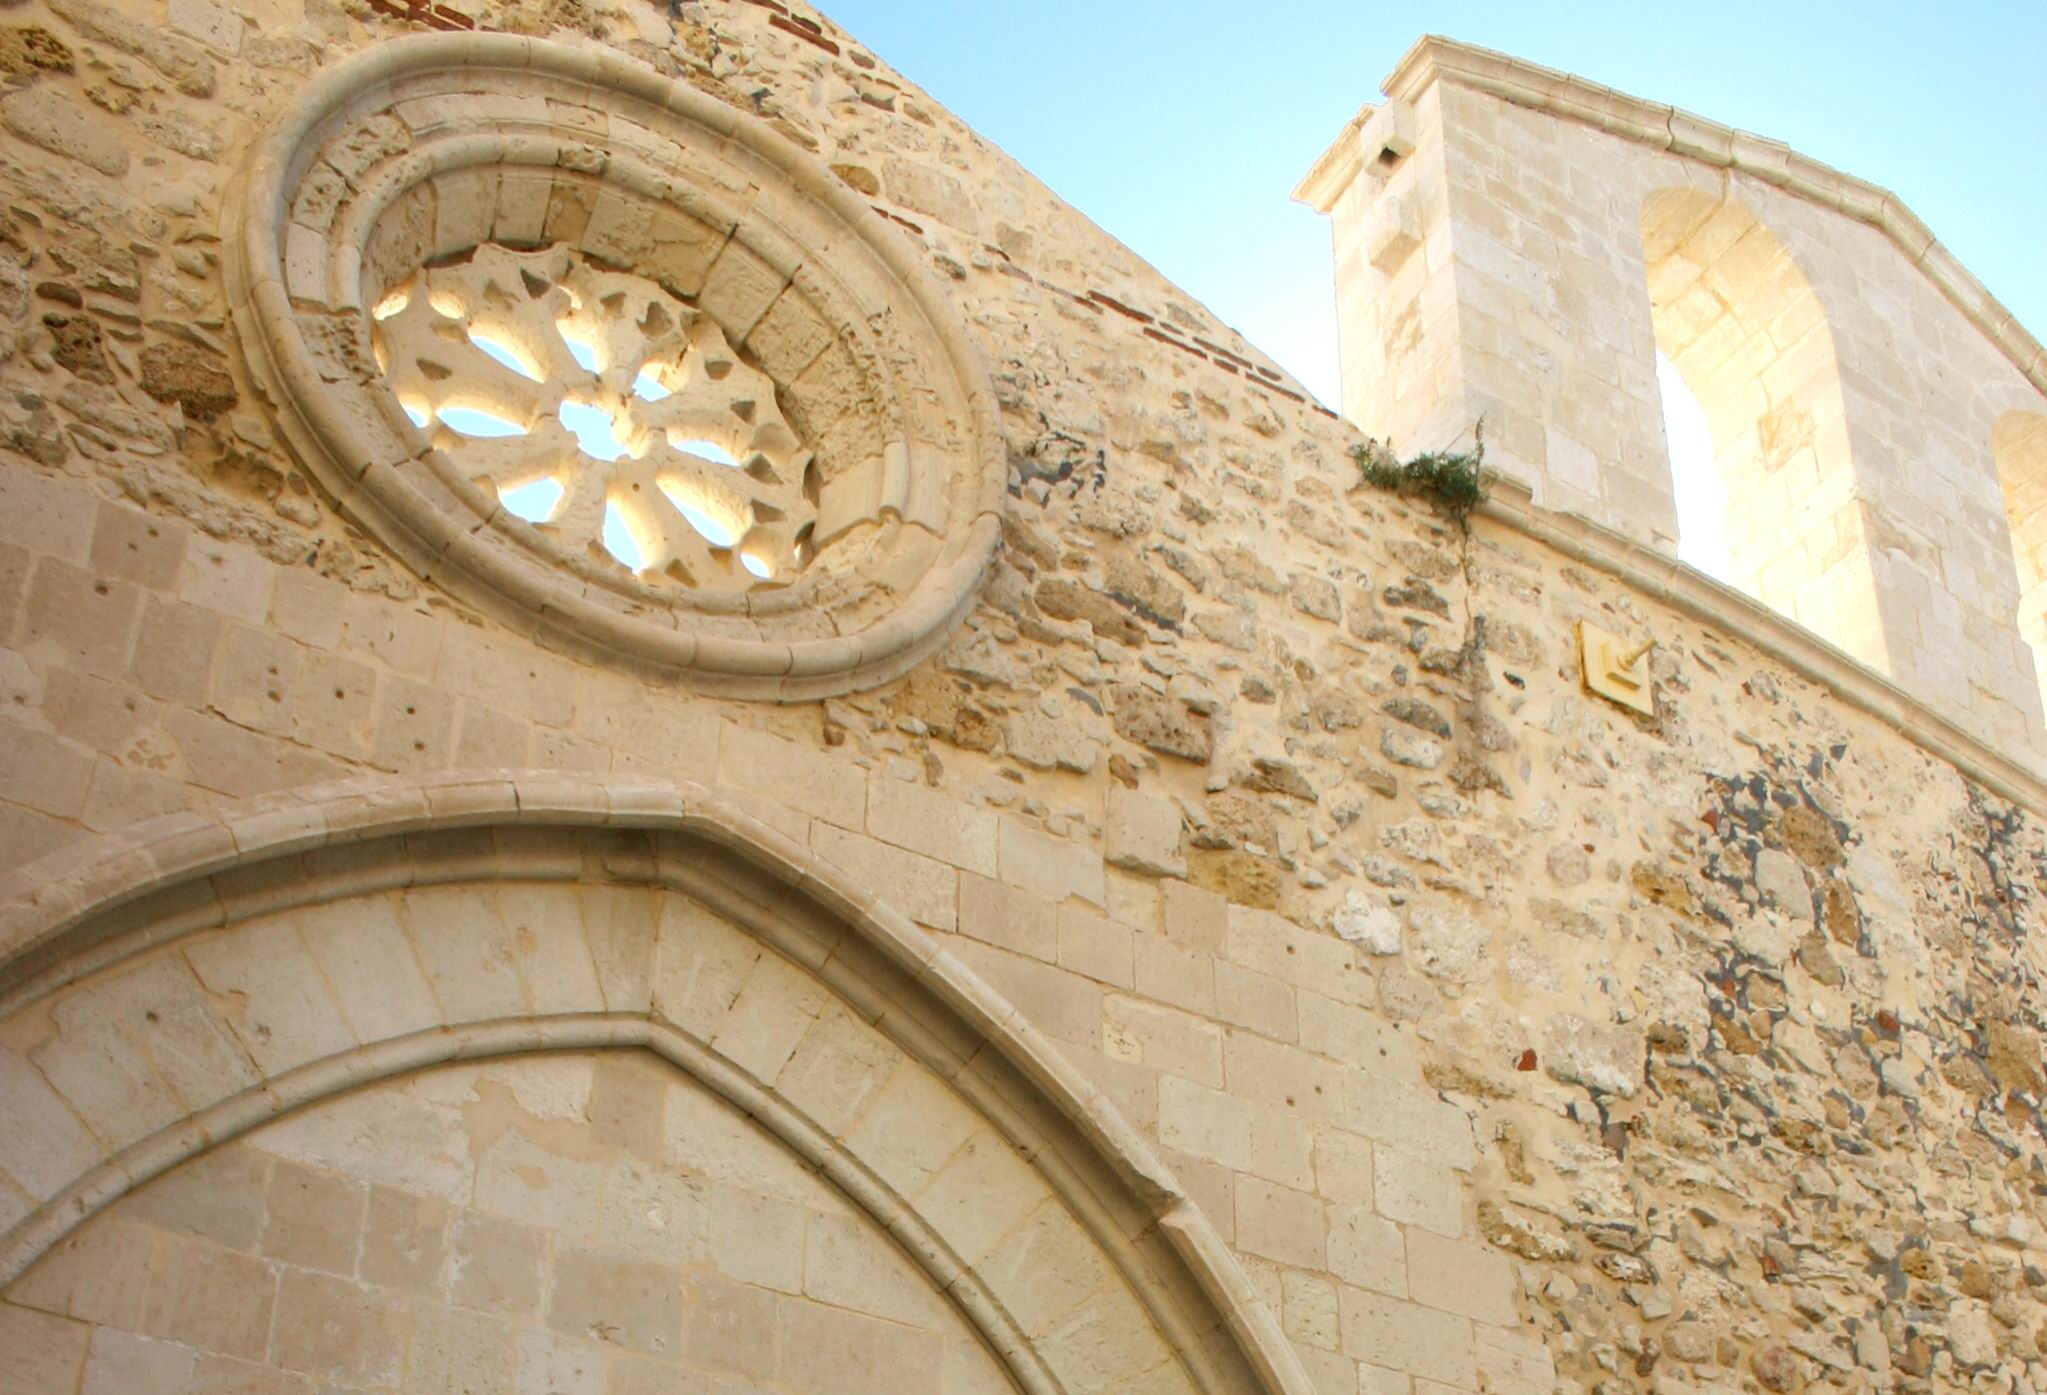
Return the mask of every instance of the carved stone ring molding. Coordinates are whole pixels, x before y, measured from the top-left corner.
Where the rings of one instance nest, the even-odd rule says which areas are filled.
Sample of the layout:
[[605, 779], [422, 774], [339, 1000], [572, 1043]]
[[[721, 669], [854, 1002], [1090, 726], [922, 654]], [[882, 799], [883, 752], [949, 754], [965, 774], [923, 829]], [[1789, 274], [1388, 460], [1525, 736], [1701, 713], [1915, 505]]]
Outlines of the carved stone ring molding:
[[249, 370], [302, 464], [349, 519], [393, 549], [415, 571], [548, 644], [666, 674], [725, 695], [800, 700], [889, 681], [937, 646], [972, 601], [998, 539], [1005, 460], [988, 376], [956, 315], [907, 242], [822, 164], [756, 118], [615, 56], [507, 34], [431, 34], [382, 43], [316, 78], [255, 153], [229, 230], [228, 286]]

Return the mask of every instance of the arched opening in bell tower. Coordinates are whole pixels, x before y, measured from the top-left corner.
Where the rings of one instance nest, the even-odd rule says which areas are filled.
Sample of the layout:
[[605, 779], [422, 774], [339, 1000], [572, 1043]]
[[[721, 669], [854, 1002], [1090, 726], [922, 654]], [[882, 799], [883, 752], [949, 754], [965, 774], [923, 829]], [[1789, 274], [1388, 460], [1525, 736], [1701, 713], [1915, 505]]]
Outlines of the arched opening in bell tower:
[[1876, 617], [1849, 612], [1871, 608], [1865, 579], [1858, 587], [1839, 565], [1859, 546], [1861, 533], [1840, 383], [1831, 331], [1814, 290], [1781, 240], [1741, 200], [1691, 188], [1665, 188], [1645, 198], [1641, 219], [1646, 275], [1678, 513], [1681, 558], [1838, 642]]
[[2043, 693], [2047, 697], [2047, 415], [2015, 410], [2003, 413], [1993, 425], [1992, 449], [2003, 494], [2019, 588], [2017, 626], [2021, 637], [2030, 648]]

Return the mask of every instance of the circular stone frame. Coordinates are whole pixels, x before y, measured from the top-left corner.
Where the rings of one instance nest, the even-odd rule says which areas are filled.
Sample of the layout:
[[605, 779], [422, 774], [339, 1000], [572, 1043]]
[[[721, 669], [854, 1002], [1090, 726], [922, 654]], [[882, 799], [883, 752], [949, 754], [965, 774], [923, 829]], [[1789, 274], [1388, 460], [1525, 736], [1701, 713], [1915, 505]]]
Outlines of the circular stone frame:
[[[416, 573], [553, 647], [671, 677], [717, 695], [799, 701], [876, 685], [900, 676], [940, 644], [974, 601], [999, 539], [1006, 461], [989, 374], [958, 316], [906, 240], [823, 164], [759, 119], [619, 56], [511, 34], [411, 35], [364, 50], [311, 82], [255, 151], [227, 226], [229, 296], [249, 372], [302, 466], [348, 519], [391, 548]], [[511, 515], [406, 418], [370, 350], [370, 307], [389, 284], [416, 269], [491, 241], [531, 246], [565, 242], [681, 288], [724, 325], [736, 348], [772, 321], [800, 346], [776, 376], [784, 391], [800, 369], [860, 406], [857, 440], [843, 428], [821, 509], [848, 543], [789, 583], [734, 592], [664, 586], [598, 564]], [[687, 269], [638, 267], [636, 237], [651, 247], [665, 234]]]

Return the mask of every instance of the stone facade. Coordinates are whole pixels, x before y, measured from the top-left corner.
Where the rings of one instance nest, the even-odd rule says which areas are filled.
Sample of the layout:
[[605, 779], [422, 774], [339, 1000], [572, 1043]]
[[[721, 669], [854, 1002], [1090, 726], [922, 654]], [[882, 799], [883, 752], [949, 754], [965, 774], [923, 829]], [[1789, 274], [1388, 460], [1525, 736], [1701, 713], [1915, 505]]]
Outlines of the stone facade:
[[[1337, 223], [1343, 317], [1399, 350], [1351, 372], [1353, 417], [1406, 446], [1454, 443], [1486, 412], [1488, 450], [1519, 476], [1467, 521], [1361, 481], [1354, 428], [823, 17], [776, 3], [645, 5], [26, 0], [0, 23], [0, 179], [6, 180], [0, 446], [0, 1392], [63, 1392], [1252, 1392], [1335, 1395], [1792, 1389], [2047, 1391], [2047, 1142], [2038, 981], [2047, 812], [2017, 619], [2038, 576], [2036, 387], [1997, 339], [1911, 267], [1886, 305], [1952, 350], [1944, 377], [1891, 392], [1842, 297], [1897, 245], [1863, 223], [1855, 259], [1811, 204], [1733, 173], [1695, 184], [1643, 166], [1609, 208], [1517, 205], [1473, 171], [1566, 187], [1620, 138], [1438, 76], [1364, 126], [1392, 162], [1373, 230]], [[1891, 621], [1901, 548], [1841, 551], [1821, 584], [1876, 596], [1881, 651], [1793, 603], [1793, 620], [1670, 563], [1647, 346], [1756, 345], [1676, 285], [1685, 247], [1724, 234], [1787, 250], [1770, 302], [1828, 350], [1784, 398], [1812, 430], [1787, 454], [1752, 441], [1757, 477], [1811, 469], [1815, 517], [1910, 521], [1962, 618], [1928, 626], [1969, 681], [1937, 703]], [[1524, 305], [1481, 289], [1491, 238], [1576, 252], [1601, 272], [1549, 283], [1557, 345], [1508, 335]], [[1653, 713], [1637, 717], [1584, 692], [1573, 629], [1584, 621], [1652, 648]], [[1887, 494], [1907, 437], [1954, 448], [1952, 508]], [[622, 450], [607, 459], [560, 411], [600, 405]], [[1634, 276], [1613, 317], [1587, 297], [1623, 270]], [[614, 544], [599, 499], [644, 531]]]

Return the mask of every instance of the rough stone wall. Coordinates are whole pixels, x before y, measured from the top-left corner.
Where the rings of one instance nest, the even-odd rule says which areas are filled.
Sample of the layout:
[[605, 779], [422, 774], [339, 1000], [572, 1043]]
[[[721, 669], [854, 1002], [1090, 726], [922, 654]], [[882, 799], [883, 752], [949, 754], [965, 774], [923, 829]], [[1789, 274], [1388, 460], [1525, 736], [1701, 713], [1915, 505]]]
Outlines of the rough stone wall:
[[[249, 391], [221, 302], [218, 226], [236, 160], [312, 68], [406, 28], [380, 9], [40, 0], [6, 14], [17, 85], [0, 103], [0, 174], [10, 189], [0, 609], [7, 705], [0, 717], [0, 846], [19, 864], [151, 817], [350, 776], [511, 767], [728, 784], [763, 800], [780, 827], [936, 935], [1063, 1050], [1194, 1193], [1324, 1392], [2047, 1388], [2038, 909], [2047, 839], [2036, 816], [2002, 803], [1735, 634], [1712, 631], [1483, 515], [1471, 529], [1358, 485], [1353, 435], [1207, 315], [829, 24], [734, 0], [684, 8], [493, 5], [469, 20], [613, 47], [769, 120], [876, 202], [949, 285], [994, 374], [1012, 471], [1003, 553], [951, 644], [905, 680], [844, 699], [786, 706], [722, 702], [544, 649], [401, 570], [308, 487]], [[135, 1353], [130, 1320], [68, 1306], [31, 1281], [9, 1292], [0, 1319], [58, 1354], [27, 1390], [143, 1388], [86, 1353]], [[1656, 641], [1657, 714], [1633, 719], [1580, 691], [1570, 627], [1581, 618]], [[59, 1029], [27, 1009], [0, 1023], [14, 1076], [90, 1114], [36, 1059]], [[1583, 429], [1598, 459], [1626, 459], [1624, 412]], [[1592, 332], [1528, 362], [1544, 378], [1597, 341]], [[93, 1226], [118, 1233], [153, 1203], [146, 1188]], [[455, 1107], [497, 1098], [476, 1079], [445, 1084]], [[9, 1215], [39, 1199], [32, 1179], [8, 1173]], [[1611, 410], [1605, 384], [1573, 410]]]

